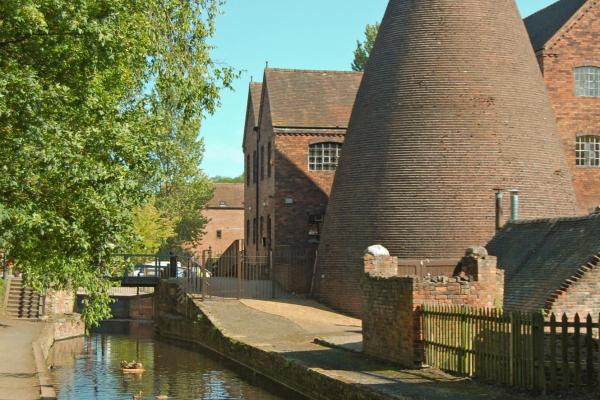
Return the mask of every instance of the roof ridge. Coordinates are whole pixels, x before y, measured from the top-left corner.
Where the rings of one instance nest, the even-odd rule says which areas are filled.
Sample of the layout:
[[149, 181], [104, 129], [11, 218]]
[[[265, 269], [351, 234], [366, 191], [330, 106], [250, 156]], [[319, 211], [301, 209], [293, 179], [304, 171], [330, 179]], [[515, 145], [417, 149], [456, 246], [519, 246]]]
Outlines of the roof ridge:
[[349, 74], [353, 75], [364, 74], [360, 71], [338, 70], [328, 70], [308, 69], [304, 69], [282, 68], [273, 68], [269, 67], [264, 69], [266, 73], [266, 71], [285, 72], [290, 72], [313, 73], [326, 73], [345, 74]]
[[[584, 15], [588, 13], [596, 3], [592, 1], [587, 0], [583, 0], [583, 2], [579, 8], [575, 11], [562, 27], [557, 30], [554, 35], [550, 37], [547, 43], [549, 49], [553, 48], [556, 44], [562, 40], [564, 35], [558, 35], [561, 31], [565, 30], [565, 33], [569, 33], [578, 23], [582, 19]], [[576, 18], [579, 13], [581, 13], [581, 17]]]
[[508, 221], [507, 225], [517, 225], [531, 223], [538, 223], [545, 222], [549, 223], [566, 222], [570, 222], [591, 219], [600, 218], [600, 213], [595, 213], [582, 216], [565, 217], [547, 218], [528, 219], [512, 220]]

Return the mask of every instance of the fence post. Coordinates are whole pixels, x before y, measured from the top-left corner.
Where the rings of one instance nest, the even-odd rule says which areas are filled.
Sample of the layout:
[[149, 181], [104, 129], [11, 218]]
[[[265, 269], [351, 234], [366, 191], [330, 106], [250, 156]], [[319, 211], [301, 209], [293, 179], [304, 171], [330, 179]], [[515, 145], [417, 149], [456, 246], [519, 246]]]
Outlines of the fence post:
[[542, 312], [537, 312], [532, 315], [532, 324], [533, 358], [532, 362], [533, 372], [533, 388], [536, 393], [544, 393], [546, 380], [545, 375], [544, 329], [544, 322], [545, 318], [543, 310]]
[[514, 311], [509, 312], [510, 326], [509, 352], [509, 375], [510, 373], [509, 380], [511, 386], [515, 386], [515, 352], [517, 332], [517, 325], [515, 319], [515, 315]]
[[466, 375], [469, 375], [467, 357], [467, 350], [468, 346], [467, 331], [468, 327], [467, 314], [467, 308], [463, 306], [460, 309], [460, 339], [460, 370], [459, 372]]
[[236, 258], [237, 280], [237, 296], [238, 300], [241, 299], [242, 295], [242, 283], [243, 277], [242, 258], [239, 249], [236, 249]]
[[591, 314], [588, 314], [586, 321], [586, 385], [590, 388], [594, 388], [594, 351], [593, 328], [593, 323]]
[[206, 297], [207, 286], [206, 281], [207, 277], [207, 273], [205, 264], [204, 263], [200, 266], [201, 288], [201, 297], [202, 301], [205, 301]]

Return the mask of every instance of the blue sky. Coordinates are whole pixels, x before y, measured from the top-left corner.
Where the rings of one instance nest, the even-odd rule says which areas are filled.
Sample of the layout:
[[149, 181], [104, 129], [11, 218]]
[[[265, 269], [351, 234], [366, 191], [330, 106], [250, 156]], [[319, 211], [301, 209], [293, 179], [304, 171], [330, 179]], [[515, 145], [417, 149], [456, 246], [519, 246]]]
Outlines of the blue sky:
[[[204, 121], [201, 132], [206, 144], [206, 150], [202, 166], [208, 175], [238, 176], [243, 172], [243, 158], [241, 146], [249, 80], [253, 77], [255, 81], [261, 81], [266, 60], [271, 67], [309, 69], [349, 70], [357, 40], [362, 39], [365, 25], [381, 20], [389, 0], [228, 0], [223, 8], [224, 14], [217, 19], [216, 36], [212, 42], [218, 47], [213, 54], [215, 59], [242, 71], [242, 77], [235, 82], [235, 90], [222, 92], [222, 107]], [[556, 0], [517, 0], [522, 15], [526, 16], [554, 2]]]

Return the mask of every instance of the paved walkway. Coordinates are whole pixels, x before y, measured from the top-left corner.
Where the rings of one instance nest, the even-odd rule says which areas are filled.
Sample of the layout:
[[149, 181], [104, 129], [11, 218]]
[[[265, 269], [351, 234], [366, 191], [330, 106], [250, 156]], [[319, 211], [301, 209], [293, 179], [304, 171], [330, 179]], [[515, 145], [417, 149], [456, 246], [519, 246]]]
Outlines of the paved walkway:
[[0, 319], [0, 400], [31, 400], [40, 398], [39, 380], [37, 376], [32, 344], [38, 337], [44, 324], [17, 320], [6, 320]]
[[387, 364], [369, 359], [358, 353], [324, 346], [314, 343], [315, 338], [360, 350], [362, 339], [360, 320], [334, 313], [320, 305], [310, 301], [301, 301], [213, 300], [204, 302], [198, 301], [196, 303], [225, 335], [263, 350], [281, 353], [284, 357], [304, 365], [318, 372], [351, 384], [366, 385], [394, 399], [460, 400], [483, 399], [490, 400], [527, 399], [528, 397], [510, 393], [500, 388], [479, 384], [467, 379], [457, 378], [432, 369], [418, 370], [393, 369]]

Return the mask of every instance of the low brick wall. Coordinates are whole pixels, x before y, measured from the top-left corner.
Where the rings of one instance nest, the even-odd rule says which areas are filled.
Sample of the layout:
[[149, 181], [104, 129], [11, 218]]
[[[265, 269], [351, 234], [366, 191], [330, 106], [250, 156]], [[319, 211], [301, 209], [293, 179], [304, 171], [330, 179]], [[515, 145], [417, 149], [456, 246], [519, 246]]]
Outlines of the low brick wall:
[[57, 290], [49, 289], [46, 295], [46, 315], [49, 316], [68, 314], [73, 313], [75, 309], [75, 301], [76, 297], [74, 291], [62, 290]]
[[415, 281], [410, 277], [384, 277], [368, 275], [363, 281], [362, 287], [363, 297], [363, 344], [364, 352], [375, 357], [392, 361], [407, 367], [414, 367], [414, 345], [415, 341], [414, 302], [413, 296]]
[[459, 273], [452, 277], [430, 277], [422, 279], [415, 277], [396, 277], [398, 269], [397, 257], [365, 255], [364, 262], [365, 274], [361, 287], [363, 298], [363, 344], [366, 354], [396, 363], [406, 367], [421, 367], [423, 360], [422, 326], [419, 309], [422, 305], [461, 305], [482, 308], [492, 308], [502, 305], [504, 286], [504, 272], [497, 268], [496, 258], [486, 254], [481, 256], [471, 256], [463, 258], [458, 269]]

